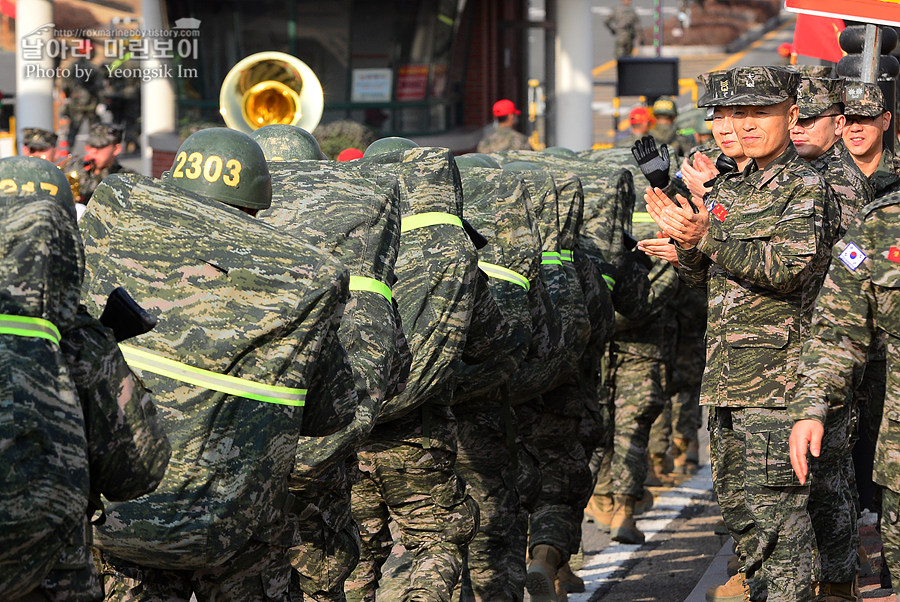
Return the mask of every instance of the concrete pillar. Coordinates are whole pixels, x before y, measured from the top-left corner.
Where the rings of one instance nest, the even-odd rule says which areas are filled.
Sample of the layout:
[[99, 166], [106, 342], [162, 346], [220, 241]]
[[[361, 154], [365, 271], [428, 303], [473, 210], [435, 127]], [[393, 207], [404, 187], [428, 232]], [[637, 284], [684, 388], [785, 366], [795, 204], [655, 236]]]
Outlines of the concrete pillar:
[[16, 8], [16, 102], [15, 111], [18, 149], [21, 153], [21, 131], [23, 127], [38, 127], [54, 132], [53, 111], [54, 68], [52, 54], [45, 45], [54, 38], [53, 15], [52, 0], [18, 0]]
[[[142, 157], [141, 172], [146, 175], [150, 175], [152, 171], [152, 149], [150, 143], [150, 135], [175, 132], [176, 128], [176, 100], [174, 76], [170, 75], [142, 82], [141, 87], [142, 118], [141, 149]], [[142, 0], [143, 30], [148, 31], [169, 29], [169, 24], [164, 21], [162, 0]], [[157, 69], [164, 74], [167, 61], [152, 56], [142, 61], [141, 67], [145, 69]]]
[[567, 147], [577, 151], [589, 148], [593, 145], [593, 118], [592, 114], [593, 86], [592, 68], [593, 55], [591, 0], [550, 0], [556, 2], [557, 30], [555, 49], [556, 59], [555, 94], [556, 135], [552, 138], [556, 145]]

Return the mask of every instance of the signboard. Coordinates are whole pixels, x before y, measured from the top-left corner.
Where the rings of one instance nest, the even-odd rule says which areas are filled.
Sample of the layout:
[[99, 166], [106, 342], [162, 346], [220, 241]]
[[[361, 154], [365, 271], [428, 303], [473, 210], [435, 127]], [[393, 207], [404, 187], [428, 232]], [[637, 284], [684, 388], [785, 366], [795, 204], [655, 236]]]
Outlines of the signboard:
[[875, 23], [889, 25], [900, 25], [900, 3], [895, 0], [785, 0], [785, 8], [789, 11], [869, 23]]
[[617, 60], [616, 96], [645, 96], [652, 99], [665, 95], [678, 96], [680, 92], [679, 87], [679, 59], [675, 57], [643, 57], [621, 56]]
[[398, 70], [396, 101], [409, 101], [424, 100], [426, 96], [429, 71], [429, 66], [425, 64], [401, 65]]
[[363, 69], [352, 69], [352, 79], [351, 102], [389, 102], [391, 97], [392, 70], [387, 68], [367, 68]]

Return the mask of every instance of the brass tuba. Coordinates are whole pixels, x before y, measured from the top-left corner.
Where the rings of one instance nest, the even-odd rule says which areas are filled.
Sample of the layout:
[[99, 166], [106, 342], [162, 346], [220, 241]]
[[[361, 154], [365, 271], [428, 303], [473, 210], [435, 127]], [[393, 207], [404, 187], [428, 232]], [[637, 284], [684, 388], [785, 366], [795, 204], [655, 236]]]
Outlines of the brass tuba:
[[82, 157], [71, 155], [56, 165], [65, 175], [70, 186], [75, 203], [81, 202], [80, 191], [81, 178], [83, 170], [80, 173], [79, 168], [83, 165]]
[[324, 106], [323, 90], [314, 72], [303, 62], [295, 57], [281, 52], [269, 51], [251, 55], [238, 62], [227, 74], [220, 90], [220, 112], [229, 128], [248, 133], [269, 124], [285, 124], [296, 125], [312, 133], [321, 118]]

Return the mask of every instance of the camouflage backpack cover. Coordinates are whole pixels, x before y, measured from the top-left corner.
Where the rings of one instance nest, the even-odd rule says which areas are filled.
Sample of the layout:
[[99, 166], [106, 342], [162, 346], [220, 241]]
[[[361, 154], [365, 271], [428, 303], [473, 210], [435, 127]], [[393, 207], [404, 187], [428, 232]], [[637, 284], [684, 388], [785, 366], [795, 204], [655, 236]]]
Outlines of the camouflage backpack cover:
[[408, 413], [426, 402], [451, 403], [456, 381], [455, 375], [466, 341], [466, 332], [472, 314], [474, 300], [473, 289], [477, 271], [477, 256], [474, 247], [462, 225], [463, 199], [459, 172], [452, 155], [447, 148], [421, 147], [367, 156], [357, 161], [361, 165], [378, 166], [399, 179], [401, 206], [401, 234], [399, 255], [395, 267], [397, 282], [393, 289], [412, 356], [412, 362], [406, 389], [383, 404], [379, 422], [387, 422]]
[[477, 231], [487, 239], [487, 245], [478, 249], [479, 267], [489, 278], [489, 290], [509, 326], [510, 332], [506, 341], [507, 347], [499, 349], [493, 344], [494, 356], [489, 364], [468, 366], [459, 380], [455, 396], [459, 402], [481, 396], [506, 382], [525, 358], [532, 341], [531, 297], [539, 292], [534, 287], [539, 282], [541, 255], [540, 236], [532, 219], [533, 212], [525, 183], [519, 175], [495, 168], [468, 166], [460, 168], [464, 197], [464, 211], [467, 219]]
[[97, 189], [81, 224], [85, 242], [86, 272], [83, 295], [89, 308], [101, 305], [113, 286], [123, 285], [140, 305], [158, 318], [157, 328], [120, 346], [133, 369], [138, 369], [154, 396], [173, 449], [168, 471], [156, 491], [130, 502], [108, 504], [106, 523], [95, 528], [95, 543], [106, 554], [141, 565], [167, 569], [199, 569], [222, 564], [251, 539], [289, 544], [294, 533], [288, 533], [282, 510], [288, 505], [287, 484], [300, 435], [328, 435], [350, 420], [345, 404], [315, 403], [333, 397], [332, 383], [323, 382], [320, 361], [344, 365], [347, 378], [352, 374], [336, 335], [350, 278], [341, 264], [329, 255], [234, 208], [192, 194], [169, 184], [133, 174], [107, 178]]
[[75, 318], [79, 304], [82, 263], [74, 216], [54, 199], [26, 197], [0, 200], [0, 353], [2, 400], [0, 407], [0, 460], [4, 469], [0, 496], [0, 599], [17, 599], [35, 588], [58, 560], [65, 547], [84, 534], [90, 479], [84, 416], [60, 347], [60, 334]]
[[346, 305], [338, 334], [352, 367], [357, 388], [368, 393], [356, 410], [354, 421], [344, 429], [328, 437], [303, 439], [298, 456], [298, 465], [303, 479], [310, 480], [334, 458], [343, 457], [357, 446], [370, 432], [392, 382], [406, 378], [401, 374], [393, 374], [400, 365], [396, 341], [403, 335], [395, 315], [391, 286], [395, 281], [394, 267], [400, 250], [400, 200], [397, 178], [375, 167], [304, 159], [304, 161], [271, 162], [269, 168], [273, 185], [272, 207], [257, 214], [259, 219], [299, 238], [340, 260], [350, 272], [350, 298]]

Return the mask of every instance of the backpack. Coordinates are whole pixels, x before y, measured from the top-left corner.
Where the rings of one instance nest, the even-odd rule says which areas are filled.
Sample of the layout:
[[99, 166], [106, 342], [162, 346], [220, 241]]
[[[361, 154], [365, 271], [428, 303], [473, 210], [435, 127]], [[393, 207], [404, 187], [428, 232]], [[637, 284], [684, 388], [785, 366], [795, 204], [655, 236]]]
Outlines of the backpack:
[[294, 539], [283, 513], [290, 504], [287, 485], [300, 435], [326, 435], [349, 422], [356, 405], [348, 402], [326, 403], [334, 397], [321, 366], [344, 362], [343, 373], [351, 375], [337, 335], [350, 277], [342, 265], [328, 254], [237, 209], [140, 175], [113, 175], [99, 185], [80, 224], [84, 238], [86, 266], [83, 299], [89, 310], [99, 308], [113, 287], [123, 285], [143, 308], [158, 318], [157, 328], [119, 345], [127, 361], [151, 390], [173, 450], [168, 470], [156, 490], [133, 501], [108, 503], [108, 520], [95, 528], [95, 544], [106, 554], [139, 565], [164, 569], [193, 570], [221, 565], [253, 539], [281, 543]]

